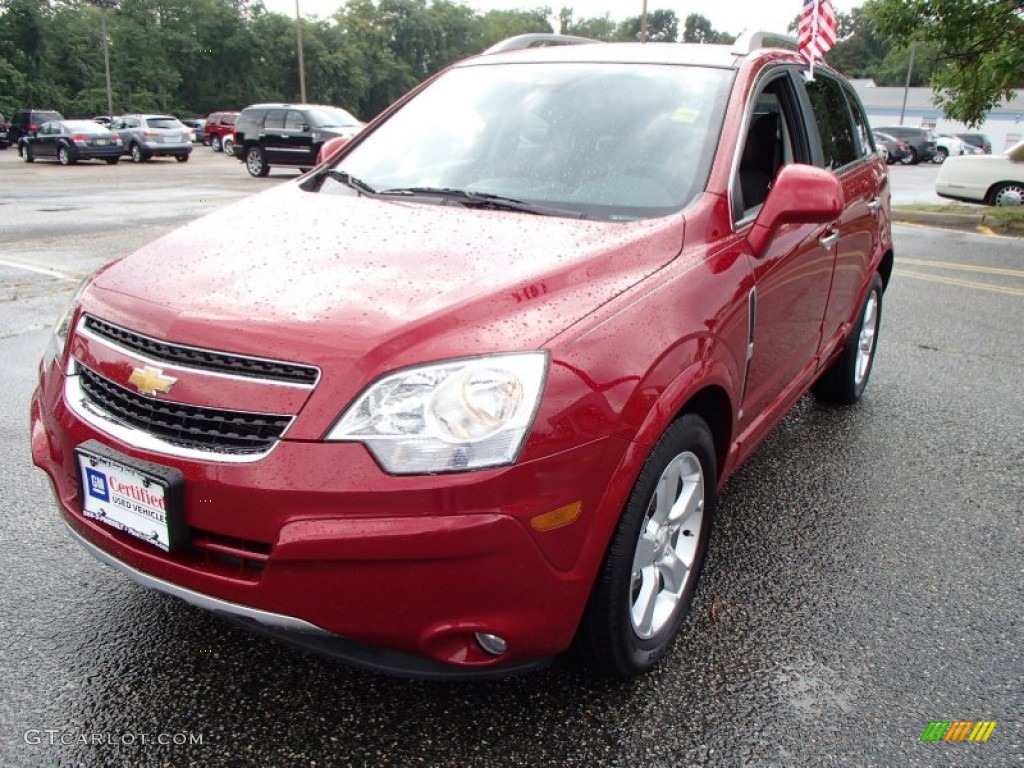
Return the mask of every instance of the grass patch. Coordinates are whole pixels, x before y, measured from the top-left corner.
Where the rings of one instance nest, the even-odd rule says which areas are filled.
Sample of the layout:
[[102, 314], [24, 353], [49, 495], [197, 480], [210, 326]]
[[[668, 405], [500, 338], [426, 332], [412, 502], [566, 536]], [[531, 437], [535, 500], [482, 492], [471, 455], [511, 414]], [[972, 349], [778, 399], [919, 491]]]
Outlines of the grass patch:
[[992, 228], [1006, 232], [1013, 230], [1024, 230], [1024, 206], [1016, 207], [1002, 207], [962, 204], [912, 204], [893, 206], [894, 210], [954, 214], [958, 215], [973, 214], [984, 217], [984, 223]]

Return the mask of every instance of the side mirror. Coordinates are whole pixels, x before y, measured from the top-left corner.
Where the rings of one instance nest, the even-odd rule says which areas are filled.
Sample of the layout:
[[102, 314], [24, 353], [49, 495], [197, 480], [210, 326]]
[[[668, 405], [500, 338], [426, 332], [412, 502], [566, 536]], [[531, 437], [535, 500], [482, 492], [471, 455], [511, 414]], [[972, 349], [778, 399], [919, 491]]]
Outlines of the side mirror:
[[788, 164], [780, 170], [748, 236], [747, 240], [755, 257], [763, 254], [778, 228], [784, 224], [793, 223], [813, 223], [826, 224], [839, 218], [845, 206], [844, 194], [840, 182], [831, 172], [813, 166], [801, 164]]

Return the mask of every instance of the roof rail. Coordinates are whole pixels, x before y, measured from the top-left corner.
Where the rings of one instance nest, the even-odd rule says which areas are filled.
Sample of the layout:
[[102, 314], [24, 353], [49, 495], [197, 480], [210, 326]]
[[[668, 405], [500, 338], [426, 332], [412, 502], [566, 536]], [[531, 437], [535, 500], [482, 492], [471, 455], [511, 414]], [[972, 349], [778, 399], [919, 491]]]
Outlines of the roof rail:
[[764, 42], [769, 39], [787, 44], [797, 49], [799, 43], [797, 39], [786, 34], [763, 30], [743, 31], [732, 47], [733, 55], [742, 56], [761, 48], [767, 47]]
[[486, 55], [529, 48], [535, 45], [560, 45], [597, 43], [601, 41], [582, 37], [549, 33], [524, 34], [508, 38], [495, 44], [483, 51], [481, 55]]

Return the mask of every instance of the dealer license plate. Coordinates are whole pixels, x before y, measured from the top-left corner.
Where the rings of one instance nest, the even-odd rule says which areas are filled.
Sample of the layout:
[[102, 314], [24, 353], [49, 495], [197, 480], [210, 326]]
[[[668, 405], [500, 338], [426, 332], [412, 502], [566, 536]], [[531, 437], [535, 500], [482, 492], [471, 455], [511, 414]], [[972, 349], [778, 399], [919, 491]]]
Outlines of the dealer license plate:
[[90, 441], [76, 449], [81, 483], [82, 510], [84, 515], [145, 541], [164, 551], [170, 551], [180, 544], [184, 533], [179, 501], [182, 482], [180, 473], [172, 469], [123, 457], [95, 441]]

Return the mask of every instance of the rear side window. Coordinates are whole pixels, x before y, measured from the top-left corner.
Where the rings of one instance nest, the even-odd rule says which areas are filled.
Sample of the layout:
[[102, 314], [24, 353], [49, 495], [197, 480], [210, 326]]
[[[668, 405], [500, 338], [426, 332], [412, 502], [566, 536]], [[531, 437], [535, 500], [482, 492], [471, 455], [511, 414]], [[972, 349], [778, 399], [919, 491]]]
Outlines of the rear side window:
[[286, 110], [273, 109], [268, 111], [265, 121], [265, 128], [268, 130], [282, 130], [285, 128], [286, 114]]
[[824, 156], [824, 166], [829, 169], [837, 169], [855, 161], [859, 158], [858, 146], [848, 105], [839, 82], [823, 74], [818, 74], [814, 80], [805, 85], [812, 104], [815, 118], [818, 128]]
[[238, 115], [231, 114], [229, 115], [225, 115], [222, 119], [222, 123], [226, 125], [235, 125]]
[[307, 127], [305, 119], [302, 113], [292, 110], [287, 113], [285, 128], [287, 130], [300, 132], [307, 129]]

